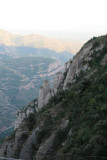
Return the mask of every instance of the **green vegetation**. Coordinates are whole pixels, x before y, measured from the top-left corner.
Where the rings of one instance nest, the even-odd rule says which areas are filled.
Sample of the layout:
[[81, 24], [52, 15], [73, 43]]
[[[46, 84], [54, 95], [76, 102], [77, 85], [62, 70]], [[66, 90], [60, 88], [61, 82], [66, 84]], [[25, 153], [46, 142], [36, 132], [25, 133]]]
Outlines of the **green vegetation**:
[[[107, 42], [107, 35], [103, 35], [105, 36], [94, 37], [90, 39], [90, 40], [85, 43], [87, 44], [93, 42], [94, 45], [94, 43], [98, 42], [99, 43], [103, 43], [101, 44], [105, 43], [106, 40]], [[95, 41], [96, 41], [96, 42], [95, 42]]]
[[[103, 47], [102, 51], [93, 52], [93, 57], [91, 63], [90, 61], [91, 66], [91, 70], [84, 75], [81, 74], [81, 75], [77, 81], [72, 87], [72, 89], [59, 91], [54, 97], [52, 97], [48, 104], [43, 109], [40, 113], [42, 117], [43, 116], [45, 112], [46, 112], [53, 108], [54, 109], [57, 105], [57, 107], [60, 112], [58, 112], [57, 116], [53, 119], [52, 124], [54, 127], [58, 125], [58, 123], [62, 118], [67, 117], [69, 118], [69, 124], [68, 129], [72, 128], [72, 133], [68, 138], [64, 147], [61, 147], [61, 143], [65, 138], [67, 133], [64, 131], [59, 130], [56, 137], [54, 144], [57, 149], [58, 145], [59, 155], [62, 153], [63, 154], [78, 155], [82, 155], [83, 157], [92, 156], [98, 156], [103, 157], [107, 156], [107, 115], [107, 64], [103, 66], [102, 64], [101, 66], [101, 61], [104, 57], [104, 56], [107, 52], [107, 47], [105, 43], [104, 49]], [[94, 70], [92, 69], [96, 69], [96, 71], [90, 78], [86, 78], [88, 73], [89, 74], [90, 73]], [[79, 160], [78, 156], [73, 156], [73, 160]], [[99, 159], [98, 157], [93, 159], [95, 160]], [[100, 56], [98, 57], [99, 52]], [[49, 117], [49, 112], [48, 115]]]
[[30, 131], [33, 129], [36, 124], [36, 117], [35, 113], [30, 113], [27, 119], [26, 118], [27, 125]]
[[2, 138], [0, 138], [0, 147], [1, 147], [4, 141], [4, 139]]
[[62, 141], [63, 143], [66, 138], [68, 130], [66, 129], [67, 130], [59, 129], [57, 132], [55, 137], [53, 146], [54, 150], [57, 150], [55, 151], [59, 150], [59, 149], [61, 146], [62, 143]]

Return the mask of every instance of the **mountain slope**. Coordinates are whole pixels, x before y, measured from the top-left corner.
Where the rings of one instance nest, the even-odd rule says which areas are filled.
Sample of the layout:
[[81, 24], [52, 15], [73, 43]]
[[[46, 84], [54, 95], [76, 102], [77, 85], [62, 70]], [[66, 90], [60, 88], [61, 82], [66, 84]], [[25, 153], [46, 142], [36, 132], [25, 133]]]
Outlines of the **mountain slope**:
[[[107, 116], [106, 118], [107, 110], [107, 85], [106, 81], [107, 77], [107, 35], [92, 39], [86, 43], [73, 59], [73, 60], [67, 63], [66, 66], [62, 81], [59, 86], [55, 95], [51, 97], [47, 104], [41, 109], [38, 108], [37, 100], [35, 100], [26, 107], [19, 113], [23, 113], [29, 109], [29, 107], [34, 108], [35, 110], [39, 109], [39, 112], [35, 111], [27, 116], [22, 121], [19, 126], [11, 137], [7, 138], [4, 143], [0, 150], [0, 155], [3, 156], [18, 158], [25, 160], [61, 160], [65, 159], [69, 160], [74, 159], [72, 160], [98, 159], [102, 159], [107, 157], [106, 148], [107, 150], [107, 139], [106, 135], [107, 123]], [[45, 82], [46, 86], [44, 86], [45, 92], [47, 92], [47, 83]]]
[[36, 34], [22, 36], [20, 35], [14, 35], [6, 31], [0, 30], [0, 44], [4, 44], [10, 46], [28, 46], [38, 48], [45, 48], [56, 51], [56, 52], [60, 52], [67, 51], [71, 53], [75, 53], [79, 50], [82, 45], [80, 42], [70, 41], [64, 40], [60, 40], [51, 38], [44, 36], [43, 36]]

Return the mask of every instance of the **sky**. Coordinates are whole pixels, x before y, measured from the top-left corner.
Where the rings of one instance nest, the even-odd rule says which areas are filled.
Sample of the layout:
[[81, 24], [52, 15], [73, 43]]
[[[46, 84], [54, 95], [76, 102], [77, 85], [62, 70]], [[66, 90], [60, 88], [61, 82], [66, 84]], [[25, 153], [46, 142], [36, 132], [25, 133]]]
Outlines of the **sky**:
[[83, 33], [90, 32], [94, 32], [98, 33], [105, 34], [107, 33], [107, 0], [0, 0], [0, 29], [11, 31], [23, 32], [23, 33], [28, 31], [31, 32], [47, 31], [52, 32], [52, 31], [61, 32], [76, 32], [80, 33], [85, 32]]

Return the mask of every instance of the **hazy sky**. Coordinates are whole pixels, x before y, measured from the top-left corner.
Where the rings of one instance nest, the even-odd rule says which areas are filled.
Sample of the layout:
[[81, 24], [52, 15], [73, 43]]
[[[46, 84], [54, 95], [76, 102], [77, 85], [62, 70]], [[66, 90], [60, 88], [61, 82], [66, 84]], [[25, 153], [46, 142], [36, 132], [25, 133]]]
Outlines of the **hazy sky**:
[[107, 0], [0, 0], [0, 29], [8, 30], [25, 31], [29, 30], [30, 31], [44, 30], [51, 31], [62, 31], [83, 32], [96, 32], [107, 33]]

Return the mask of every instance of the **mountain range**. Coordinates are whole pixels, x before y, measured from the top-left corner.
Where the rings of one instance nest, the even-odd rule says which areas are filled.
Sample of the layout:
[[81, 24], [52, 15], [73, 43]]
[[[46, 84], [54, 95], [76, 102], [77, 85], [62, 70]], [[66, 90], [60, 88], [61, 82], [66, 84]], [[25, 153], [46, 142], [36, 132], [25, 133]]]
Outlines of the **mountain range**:
[[78, 160], [107, 159], [107, 35], [103, 35], [105, 36], [95, 37], [89, 40], [72, 59], [68, 61], [65, 65], [65, 72], [63, 73], [60, 72], [55, 75], [53, 85], [53, 89], [47, 80], [45, 80], [40, 88], [39, 93], [39, 97], [35, 99], [22, 109], [18, 110], [16, 115], [15, 128], [14, 132], [11, 136], [6, 138], [0, 149], [0, 156], [10, 158], [29, 160]]
[[10, 46], [26, 46], [38, 48], [45, 48], [56, 51], [56, 52], [60, 52], [67, 51], [73, 54], [75, 54], [81, 47], [82, 45], [83, 44], [77, 41], [66, 40], [56, 39], [45, 36], [39, 35], [39, 34], [23, 35], [17, 35], [17, 34], [15, 35], [3, 30], [0, 30], [0, 44], [4, 44]]

